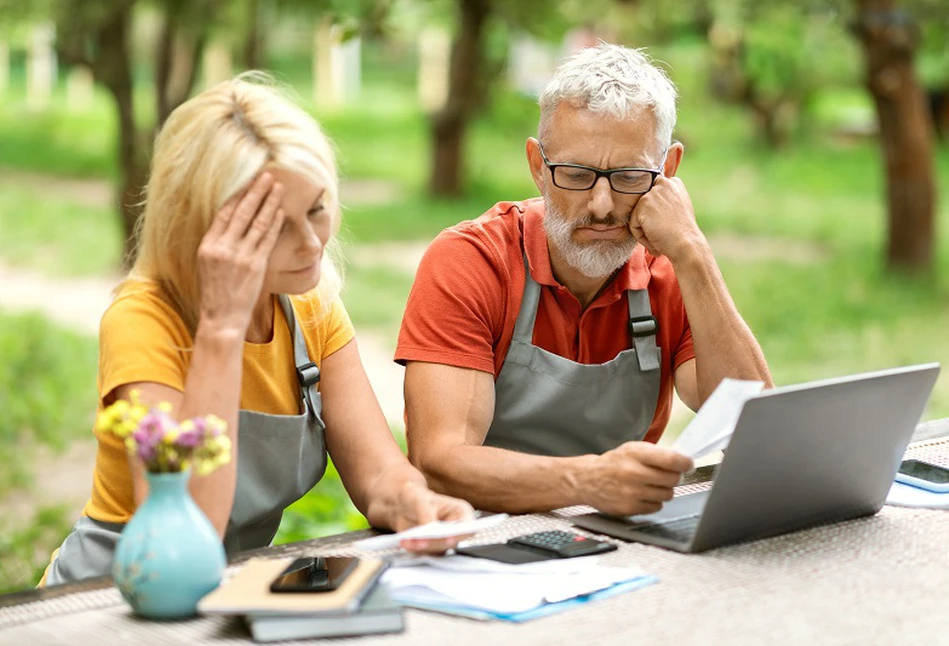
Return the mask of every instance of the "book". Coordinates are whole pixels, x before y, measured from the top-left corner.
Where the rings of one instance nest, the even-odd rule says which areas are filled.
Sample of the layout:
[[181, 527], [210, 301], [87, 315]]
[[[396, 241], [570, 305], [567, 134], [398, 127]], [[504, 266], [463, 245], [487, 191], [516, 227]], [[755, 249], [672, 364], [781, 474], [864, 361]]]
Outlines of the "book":
[[271, 582], [280, 575], [293, 560], [292, 558], [269, 559], [257, 558], [249, 561], [233, 576], [198, 602], [198, 611], [207, 614], [244, 614], [253, 613], [257, 615], [275, 614], [280, 615], [299, 613], [308, 615], [343, 616], [353, 613], [375, 586], [382, 573], [387, 567], [387, 563], [379, 559], [361, 559], [353, 571], [336, 590], [325, 592], [271, 592], [269, 588]]
[[332, 616], [297, 613], [287, 614], [264, 614], [248, 613], [245, 618], [254, 640], [260, 642], [299, 639], [348, 636], [402, 632], [404, 628], [403, 609], [392, 598], [384, 585], [379, 584], [369, 594], [363, 603], [354, 613], [343, 616]]

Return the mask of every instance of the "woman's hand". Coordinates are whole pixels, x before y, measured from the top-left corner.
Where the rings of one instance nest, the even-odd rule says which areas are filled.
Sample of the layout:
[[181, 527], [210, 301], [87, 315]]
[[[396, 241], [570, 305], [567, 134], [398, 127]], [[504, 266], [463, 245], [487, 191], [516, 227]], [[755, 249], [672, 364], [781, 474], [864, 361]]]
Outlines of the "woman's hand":
[[[406, 481], [399, 493], [394, 521], [391, 527], [396, 531], [402, 531], [411, 527], [435, 521], [458, 521], [474, 519], [473, 507], [465, 501], [436, 493], [414, 481]], [[472, 536], [467, 534], [443, 539], [406, 539], [401, 541], [400, 546], [413, 552], [440, 554], [454, 547], [461, 541]]]
[[249, 325], [252, 312], [260, 296], [271, 252], [283, 227], [284, 213], [280, 206], [284, 188], [274, 181], [272, 176], [265, 172], [260, 175], [245, 192], [228, 200], [216, 215], [202, 241], [197, 252], [200, 293], [199, 320], [201, 325], [212, 325], [216, 331], [233, 332], [243, 338]]

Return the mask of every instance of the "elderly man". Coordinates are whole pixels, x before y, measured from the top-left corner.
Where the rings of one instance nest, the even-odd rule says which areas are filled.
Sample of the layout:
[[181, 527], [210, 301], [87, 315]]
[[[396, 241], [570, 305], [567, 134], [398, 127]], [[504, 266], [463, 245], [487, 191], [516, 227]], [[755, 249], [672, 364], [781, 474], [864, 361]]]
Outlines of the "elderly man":
[[579, 52], [559, 67], [541, 96], [538, 138], [526, 140], [527, 161], [542, 198], [500, 203], [477, 219], [444, 230], [429, 247], [418, 270], [401, 329], [395, 360], [406, 364], [405, 391], [410, 460], [425, 473], [433, 489], [466, 499], [478, 508], [519, 513], [586, 503], [605, 513], [626, 515], [658, 511], [692, 461], [656, 444], [670, 417], [673, 385], [684, 403], [696, 410], [724, 377], [771, 381], [761, 349], [734, 306], [705, 237], [697, 225], [686, 186], [675, 176], [685, 149], [671, 138], [676, 118], [676, 90], [668, 78], [639, 51], [605, 44]]

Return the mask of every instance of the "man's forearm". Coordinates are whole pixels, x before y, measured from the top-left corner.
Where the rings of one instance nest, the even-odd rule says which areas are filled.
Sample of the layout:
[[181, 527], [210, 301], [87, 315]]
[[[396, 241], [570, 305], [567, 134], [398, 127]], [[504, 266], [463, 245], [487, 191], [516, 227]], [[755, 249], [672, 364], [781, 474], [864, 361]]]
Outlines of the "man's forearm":
[[711, 251], [707, 244], [697, 245], [673, 264], [676, 273], [690, 325], [695, 349], [698, 392], [703, 403], [722, 379], [726, 377], [764, 381], [767, 387], [773, 385], [764, 354], [751, 331], [738, 312]]
[[531, 513], [585, 503], [582, 491], [583, 474], [593, 466], [589, 463], [596, 456], [583, 456], [564, 458], [531, 455], [486, 446], [457, 446], [443, 450], [420, 466], [433, 490], [467, 500], [477, 509], [511, 513]]

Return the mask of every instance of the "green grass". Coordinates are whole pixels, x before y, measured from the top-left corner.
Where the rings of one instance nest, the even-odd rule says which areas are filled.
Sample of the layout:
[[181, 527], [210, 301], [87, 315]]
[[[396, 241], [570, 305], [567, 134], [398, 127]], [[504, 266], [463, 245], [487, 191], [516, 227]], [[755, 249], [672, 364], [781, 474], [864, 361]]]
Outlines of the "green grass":
[[[758, 262], [722, 260], [722, 269], [737, 305], [760, 341], [777, 384], [787, 384], [869, 370], [940, 360], [949, 355], [949, 338], [944, 332], [949, 326], [949, 310], [945, 307], [949, 294], [947, 283], [927, 284], [884, 274], [874, 256], [856, 248], [821, 263], [794, 265], [778, 261]], [[937, 384], [924, 416], [929, 419], [949, 416], [949, 378], [942, 376]]]
[[38, 510], [31, 526], [11, 530], [5, 526], [5, 522], [0, 518], [0, 594], [14, 592], [35, 586], [48, 564], [51, 551], [60, 545], [71, 526], [66, 509], [60, 506], [49, 506]]
[[[96, 397], [95, 376], [97, 361], [97, 345], [95, 340], [61, 328], [36, 315], [12, 315], [0, 313], [0, 462], [0, 501], [13, 491], [29, 490], [33, 485], [29, 466], [34, 460], [34, 450], [40, 443], [58, 451], [65, 449], [71, 441], [90, 436], [94, 418]], [[34, 585], [41, 575], [50, 554], [61, 542], [72, 523], [71, 512], [58, 505], [37, 510], [31, 524], [23, 524], [20, 519], [0, 518], [0, 594]]]
[[0, 238], [0, 255], [5, 263], [30, 267], [51, 275], [101, 275], [117, 269], [121, 260], [122, 234], [118, 217], [112, 209], [77, 204], [57, 191], [56, 183], [54, 178], [42, 186], [24, 187], [4, 183], [0, 189], [0, 228], [4, 233]]
[[412, 282], [412, 277], [404, 273], [380, 267], [370, 267], [350, 266], [346, 273], [346, 283], [343, 293], [343, 298], [353, 322], [362, 327], [391, 329], [396, 315], [400, 321]]
[[95, 375], [97, 363], [97, 344], [95, 340], [54, 325], [39, 315], [10, 315], [0, 313], [0, 397], [0, 461], [5, 466], [0, 472], [0, 496], [14, 487], [28, 485], [28, 474], [24, 467], [29, 463], [32, 447], [38, 443], [62, 450], [73, 440], [90, 434], [94, 417], [96, 397]]
[[92, 105], [82, 109], [68, 109], [65, 91], [60, 87], [52, 98], [49, 107], [39, 110], [27, 106], [24, 95], [18, 87], [12, 87], [0, 105], [0, 166], [77, 177], [114, 177], [116, 172], [117, 145], [113, 143], [117, 132], [113, 104], [105, 91], [97, 88]]
[[334, 465], [330, 460], [324, 478], [307, 494], [287, 508], [274, 542], [280, 544], [310, 539], [322, 536], [368, 528], [367, 521], [354, 506], [342, 483]]

